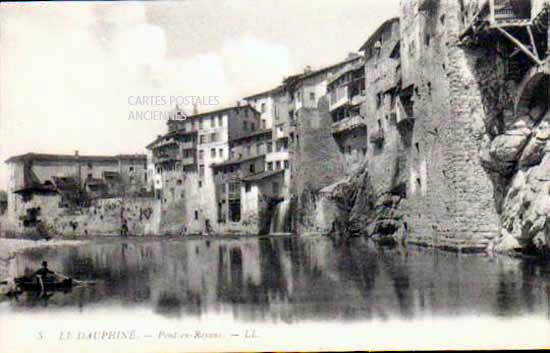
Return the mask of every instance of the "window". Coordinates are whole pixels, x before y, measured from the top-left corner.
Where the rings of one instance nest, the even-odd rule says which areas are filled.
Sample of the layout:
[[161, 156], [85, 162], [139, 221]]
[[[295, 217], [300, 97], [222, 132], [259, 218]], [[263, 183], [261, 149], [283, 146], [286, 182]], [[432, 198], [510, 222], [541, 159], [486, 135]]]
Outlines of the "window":
[[247, 154], [249, 157], [251, 154], [251, 146], [250, 144], [246, 146]]
[[129, 167], [129, 172], [133, 172], [134, 171], [134, 167], [132, 166]]
[[202, 188], [202, 181], [199, 180], [198, 183], [198, 188]]
[[219, 157], [223, 158], [224, 157], [223, 150], [221, 147], [218, 151], [218, 153]]
[[261, 111], [263, 114], [266, 110], [265, 103], [261, 103]]
[[218, 139], [218, 134], [216, 133], [211, 133], [210, 138], [210, 142], [216, 142]]
[[246, 109], [244, 110], [245, 116], [246, 117], [248, 117], [248, 109]]
[[202, 160], [204, 159], [204, 150], [199, 150], [199, 159]]
[[255, 164], [253, 163], [249, 165], [249, 172], [251, 173], [255, 173]]
[[276, 105], [275, 104], [273, 108], [274, 110], [274, 115], [276, 120], [280, 119], [279, 118], [279, 115], [278, 106]]
[[246, 182], [245, 185], [245, 190], [246, 192], [250, 192], [251, 190], [251, 184], [250, 182]]
[[276, 168], [277, 170], [281, 169], [281, 162], [280, 161], [276, 161]]
[[200, 118], [199, 121], [199, 129], [203, 129], [204, 125], [203, 122], [203, 118]]
[[263, 143], [257, 143], [256, 146], [256, 154], [261, 154], [262, 149], [263, 145]]
[[289, 162], [288, 160], [284, 160], [284, 169], [289, 169]]
[[[204, 177], [205, 173], [205, 169], [204, 165], [200, 165], [199, 168], [199, 175], [200, 177]], [[200, 183], [199, 186], [200, 188]]]
[[92, 169], [93, 167], [92, 163], [88, 163], [87, 166], [89, 169]]
[[208, 120], [210, 120], [210, 127], [213, 128], [215, 127], [215, 117], [212, 117]]
[[273, 151], [273, 144], [271, 142], [267, 142], [267, 153], [272, 153]]
[[315, 101], [315, 92], [310, 92], [310, 99], [311, 101]]
[[266, 129], [267, 128], [267, 124], [266, 120], [262, 120], [261, 123], [262, 129]]
[[243, 129], [244, 131], [248, 131], [248, 123], [249, 122], [245, 121], [243, 123]]
[[192, 124], [192, 130], [195, 130], [196, 128], [196, 120], [193, 120], [191, 124]]
[[182, 185], [182, 180], [180, 179], [179, 178], [176, 182], [177, 185]]
[[253, 123], [251, 123], [251, 131], [255, 131], [255, 124]]
[[197, 220], [199, 219], [199, 213], [196, 209], [194, 212], [194, 219]]
[[93, 176], [90, 172], [87, 176], [87, 179], [90, 180], [94, 177]]
[[216, 150], [215, 148], [211, 148], [210, 152], [211, 152], [210, 154], [211, 158], [215, 158], [216, 156]]
[[268, 162], [268, 168], [267, 166], [268, 171], [273, 171], [273, 162]]
[[352, 150], [351, 146], [347, 146], [347, 152], [350, 156], [352, 154]]
[[420, 151], [419, 146], [419, 143], [415, 143], [415, 148], [416, 146], [417, 155]]
[[206, 143], [206, 135], [200, 135], [199, 139], [199, 143], [202, 144]]

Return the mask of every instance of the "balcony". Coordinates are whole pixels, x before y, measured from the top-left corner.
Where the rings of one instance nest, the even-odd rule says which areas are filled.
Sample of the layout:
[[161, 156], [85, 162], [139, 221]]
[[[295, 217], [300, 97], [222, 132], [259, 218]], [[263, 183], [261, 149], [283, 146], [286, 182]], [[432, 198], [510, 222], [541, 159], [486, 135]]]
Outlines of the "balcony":
[[153, 162], [154, 164], [165, 163], [180, 160], [181, 157], [179, 153], [166, 153], [153, 157]]
[[329, 112], [330, 111], [331, 112], [340, 107], [350, 102], [349, 97], [348, 90], [348, 86], [338, 86], [340, 87], [335, 87], [332, 92], [329, 92], [330, 96]]
[[339, 121], [333, 123], [331, 127], [332, 133], [334, 135], [353, 130], [353, 129], [361, 127], [366, 127], [366, 124], [364, 120], [361, 116], [357, 114], [350, 117], [345, 118]]

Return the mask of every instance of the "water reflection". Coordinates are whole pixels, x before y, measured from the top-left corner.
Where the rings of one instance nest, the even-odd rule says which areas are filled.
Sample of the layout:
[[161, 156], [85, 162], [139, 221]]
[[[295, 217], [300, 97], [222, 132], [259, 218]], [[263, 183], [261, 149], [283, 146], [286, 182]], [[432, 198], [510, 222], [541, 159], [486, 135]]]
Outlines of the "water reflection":
[[227, 312], [238, 320], [284, 321], [289, 322], [308, 320], [350, 320], [404, 318], [474, 314], [484, 314], [509, 317], [533, 312], [550, 319], [550, 264], [546, 261], [503, 257], [490, 258], [477, 255], [459, 255], [420, 248], [382, 249], [364, 239], [337, 241], [327, 238], [266, 237], [262, 238], [165, 240], [116, 240], [70, 248], [37, 249], [18, 255], [9, 268], [11, 276], [31, 273], [44, 258], [50, 263], [50, 267], [76, 279], [95, 282], [73, 288], [69, 293], [51, 293], [42, 297], [36, 293], [27, 293], [10, 303], [10, 310], [51, 310], [58, 307], [79, 309], [88, 308], [147, 306], [156, 314], [175, 318]]

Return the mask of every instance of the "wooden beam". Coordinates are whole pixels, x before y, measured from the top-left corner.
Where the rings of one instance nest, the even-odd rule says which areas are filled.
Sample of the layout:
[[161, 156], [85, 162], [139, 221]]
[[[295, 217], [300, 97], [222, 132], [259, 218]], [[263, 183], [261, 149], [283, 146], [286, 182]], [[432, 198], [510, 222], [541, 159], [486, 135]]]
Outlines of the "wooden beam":
[[496, 27], [497, 31], [498, 30], [503, 34], [511, 41], [520, 49], [530, 58], [538, 65], [542, 65], [542, 63], [538, 57], [536, 56], [526, 47], [520, 41], [513, 37], [513, 36], [503, 29], [499, 27]]
[[531, 26], [527, 26], [527, 31], [529, 35], [531, 43], [531, 44], [534, 54], [539, 60], [540, 62], [540, 56], [537, 49], [533, 34], [531, 28]]

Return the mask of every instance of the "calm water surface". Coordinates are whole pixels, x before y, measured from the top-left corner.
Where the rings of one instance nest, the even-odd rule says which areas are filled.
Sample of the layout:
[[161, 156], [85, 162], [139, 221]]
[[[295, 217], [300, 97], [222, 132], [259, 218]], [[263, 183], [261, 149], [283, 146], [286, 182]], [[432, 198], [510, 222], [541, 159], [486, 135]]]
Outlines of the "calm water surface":
[[95, 283], [78, 286], [67, 293], [58, 292], [42, 296], [28, 292], [0, 307], [0, 316], [22, 311], [89, 310], [145, 308], [153, 315], [175, 318], [199, 317], [209, 314], [228, 314], [238, 321], [294, 322], [308, 320], [338, 321], [371, 319], [441, 317], [472, 314], [505, 317], [515, 317], [528, 314], [541, 315], [550, 321], [550, 265], [548, 261], [476, 255], [460, 255], [421, 248], [380, 249], [367, 240], [335, 241], [329, 238], [266, 237], [262, 238], [159, 240], [103, 240], [97, 243], [74, 247], [33, 250], [19, 255], [9, 264], [11, 277], [36, 270], [43, 259], [48, 261], [52, 269], [77, 279]]

